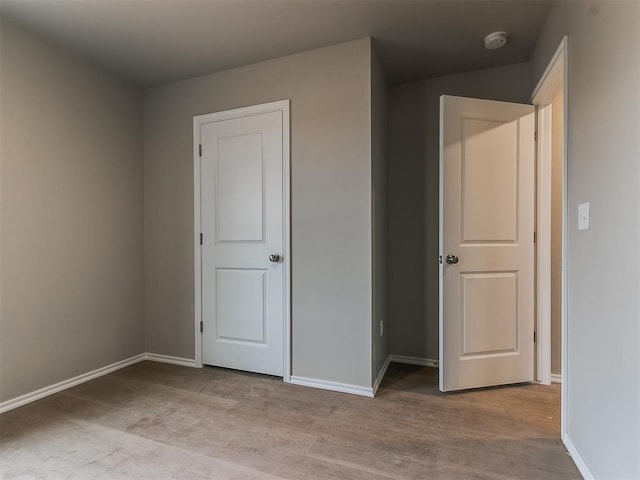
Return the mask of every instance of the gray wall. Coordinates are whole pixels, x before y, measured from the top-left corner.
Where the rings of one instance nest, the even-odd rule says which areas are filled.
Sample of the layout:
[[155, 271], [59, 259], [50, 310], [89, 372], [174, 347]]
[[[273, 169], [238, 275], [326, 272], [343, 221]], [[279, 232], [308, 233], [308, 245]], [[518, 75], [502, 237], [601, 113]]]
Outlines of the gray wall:
[[[567, 431], [569, 437], [596, 478], [640, 478], [640, 316], [640, 160], [640, 100], [639, 96], [640, 74], [639, 54], [640, 2], [555, 2], [532, 56], [533, 80], [537, 82], [563, 36], [569, 34], [568, 151], [568, 244], [567, 248], [568, 300], [567, 403], [568, 408]], [[577, 232], [577, 205], [589, 201], [591, 206], [591, 229]]]
[[147, 347], [150, 352], [189, 358], [194, 357], [193, 187], [192, 116], [288, 98], [291, 102], [292, 243], [292, 330], [293, 334], [292, 371], [294, 375], [365, 386], [371, 386], [372, 251], [371, 184], [371, 41], [364, 39], [145, 90], [144, 94], [145, 252], [145, 287]]
[[0, 106], [1, 213], [0, 402], [144, 352], [143, 295], [143, 218], [141, 128], [141, 92], [119, 82], [3, 20], [1, 25]]
[[455, 95], [514, 102], [527, 103], [531, 91], [529, 63], [521, 63], [507, 66], [442, 77], [390, 87], [389, 98], [389, 317], [390, 354], [438, 360], [438, 257], [439, 149], [439, 99], [441, 95]]
[[[372, 233], [373, 256], [372, 260], [373, 270], [373, 324], [371, 329], [373, 337], [373, 358], [372, 381], [375, 381], [389, 354], [388, 343], [387, 302], [387, 234], [388, 230], [387, 217], [388, 194], [387, 189], [387, 180], [388, 176], [387, 167], [387, 88], [385, 76], [375, 48], [371, 49], [371, 136], [372, 188], [372, 216], [373, 220]], [[379, 322], [384, 323], [381, 331]]]

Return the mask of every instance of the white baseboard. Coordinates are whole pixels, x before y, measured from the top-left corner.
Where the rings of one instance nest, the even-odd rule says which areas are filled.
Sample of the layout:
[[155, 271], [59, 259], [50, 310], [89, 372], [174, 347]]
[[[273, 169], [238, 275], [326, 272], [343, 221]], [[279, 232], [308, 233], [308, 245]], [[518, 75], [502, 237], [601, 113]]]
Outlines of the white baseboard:
[[89, 381], [142, 361], [146, 360], [191, 367], [195, 367], [195, 360], [158, 354], [148, 353], [144, 353], [129, 358], [97, 369], [60, 382], [0, 403], [0, 414], [19, 407], [53, 394]]
[[145, 360], [145, 354], [140, 354], [129, 358], [97, 369], [77, 376], [20, 396], [1, 403], [0, 404], [0, 414], [35, 401], [58, 392], [102, 376], [139, 362]]
[[551, 383], [562, 383], [562, 375], [560, 374], [553, 374], [553, 372], [550, 376], [550, 379]]
[[[150, 353], [144, 353], [100, 368], [26, 394], [4, 402], [0, 403], [0, 414], [53, 394], [108, 374], [123, 368], [145, 360], [190, 367], [196, 367], [195, 360], [179, 357]], [[373, 398], [391, 361], [422, 365], [433, 366], [433, 361], [408, 357], [389, 356], [385, 362], [375, 382], [373, 387], [365, 387], [304, 377], [292, 376], [290, 383], [298, 385]]]
[[431, 367], [438, 368], [438, 360], [416, 357], [397, 355], [390, 355], [390, 361], [392, 362], [406, 364]]
[[190, 359], [159, 354], [150, 353], [146, 353], [143, 359], [156, 362], [165, 363], [183, 366], [191, 367], [195, 367], [196, 363], [194, 359]]
[[562, 440], [574, 462], [579, 471], [585, 480], [591, 480], [595, 479], [594, 475], [591, 472], [573, 443], [569, 437], [565, 432], [562, 436]]
[[374, 383], [373, 388], [373, 395], [375, 396], [376, 393], [382, 381], [391, 361], [391, 358], [392, 357], [388, 356], [379, 373]]
[[372, 398], [374, 394], [373, 388], [328, 381], [304, 377], [294, 376], [292, 374], [290, 384], [299, 385], [309, 387], [326, 390], [363, 396]]

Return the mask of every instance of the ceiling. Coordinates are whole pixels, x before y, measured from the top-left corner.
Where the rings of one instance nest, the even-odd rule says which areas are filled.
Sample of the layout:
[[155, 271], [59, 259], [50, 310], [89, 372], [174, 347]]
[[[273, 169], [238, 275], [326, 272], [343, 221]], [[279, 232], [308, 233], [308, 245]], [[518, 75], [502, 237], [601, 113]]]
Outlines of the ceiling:
[[[543, 0], [448, 0], [444, 1], [370, 0], [32, 0], [1, 0], [1, 15], [39, 34], [135, 84], [150, 86], [219, 71], [364, 37], [374, 38], [389, 81], [396, 83], [527, 61], [552, 2]], [[483, 48], [483, 36], [498, 29], [509, 32], [509, 43], [500, 50], [488, 51]]]

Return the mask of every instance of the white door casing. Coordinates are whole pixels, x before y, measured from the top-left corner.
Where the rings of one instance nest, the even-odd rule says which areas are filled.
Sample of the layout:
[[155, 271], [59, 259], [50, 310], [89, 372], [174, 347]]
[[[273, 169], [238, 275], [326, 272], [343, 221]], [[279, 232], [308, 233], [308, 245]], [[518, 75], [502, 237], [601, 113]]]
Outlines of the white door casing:
[[[442, 96], [441, 100], [440, 141], [440, 278], [440, 390], [447, 391], [532, 381], [534, 372], [534, 287], [535, 139], [535, 111], [533, 106], [460, 97]], [[458, 263], [447, 263], [447, 255], [458, 257]]]
[[[212, 365], [280, 376], [289, 381], [290, 372], [289, 283], [290, 262], [289, 247], [289, 101], [284, 101], [194, 117], [194, 131], [196, 203], [196, 268], [196, 363]], [[198, 343], [201, 349], [198, 363]], [[279, 259], [269, 258], [277, 254]]]
[[[568, 333], [568, 312], [567, 291], [568, 266], [567, 262], [568, 214], [568, 131], [568, 104], [569, 98], [568, 79], [569, 37], [564, 36], [531, 95], [531, 103], [540, 108], [552, 103], [555, 96], [560, 92], [562, 93], [562, 129], [563, 133], [562, 144], [562, 170], [563, 174], [562, 185], [562, 232], [561, 263], [562, 267], [561, 284], [561, 377], [562, 381], [561, 390], [561, 437], [571, 452], [573, 446], [568, 440], [567, 432], [568, 390], [568, 376], [569, 372], [567, 359], [569, 342]], [[544, 335], [538, 343], [538, 355], [548, 359], [545, 365], [549, 368], [544, 374], [551, 380], [550, 366], [551, 362], [551, 335]], [[546, 332], [551, 330], [551, 319], [550, 310], [538, 311], [538, 325], [544, 325]], [[544, 259], [540, 255], [537, 259], [538, 269], [543, 264], [551, 263], [550, 246], [546, 249], [549, 253]], [[546, 295], [551, 296], [551, 286], [549, 282], [544, 287]], [[538, 131], [538, 135], [551, 135], [551, 129]], [[551, 216], [551, 210], [538, 213]], [[544, 222], [550, 225], [550, 218]], [[549, 234], [548, 239], [550, 244], [551, 238]]]
[[552, 276], [551, 253], [552, 187], [552, 106], [550, 104], [541, 108], [537, 107], [537, 127], [538, 137], [537, 146], [536, 237], [536, 335], [537, 333], [535, 380], [540, 383], [549, 385], [551, 381], [551, 280]]
[[[551, 262], [552, 240], [551, 230], [552, 220], [552, 204], [551, 200], [553, 131], [559, 127], [563, 131], [562, 140], [562, 175], [565, 176], [567, 157], [566, 133], [567, 123], [566, 115], [567, 101], [567, 71], [568, 37], [565, 35], [531, 95], [531, 102], [537, 109], [538, 134], [537, 157], [538, 167], [537, 200], [537, 256], [536, 260], [538, 276], [537, 281], [537, 357], [536, 380], [544, 384], [550, 384], [552, 379], [551, 368], [552, 342], [551, 338], [552, 322], [551, 304], [552, 290]], [[562, 356], [565, 356], [566, 308], [566, 272], [565, 266], [566, 242], [566, 177], [562, 182], [562, 239], [561, 256], [562, 274], [560, 280], [560, 301], [562, 338], [561, 343]], [[562, 121], [560, 126], [552, 122], [552, 105], [558, 93], [562, 95]], [[567, 378], [563, 363], [561, 379]], [[564, 426], [564, 415], [561, 420]]]

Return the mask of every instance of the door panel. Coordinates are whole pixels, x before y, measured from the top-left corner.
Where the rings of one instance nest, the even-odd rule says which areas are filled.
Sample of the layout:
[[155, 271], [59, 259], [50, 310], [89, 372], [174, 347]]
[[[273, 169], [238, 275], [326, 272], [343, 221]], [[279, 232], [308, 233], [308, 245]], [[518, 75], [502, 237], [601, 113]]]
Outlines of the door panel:
[[263, 179], [262, 134], [259, 132], [251, 134], [218, 138], [218, 146], [217, 159], [218, 164], [217, 181], [218, 196], [217, 209], [218, 219], [217, 238], [219, 242], [263, 241]]
[[[463, 198], [462, 213], [464, 242], [515, 242], [517, 222], [517, 125], [513, 122], [499, 122], [464, 118], [463, 122], [462, 143], [462, 158]], [[494, 176], [493, 172], [500, 172], [499, 180]]]
[[[229, 341], [266, 344], [267, 321], [265, 313], [266, 279], [266, 270], [260, 269], [240, 269], [218, 268], [216, 272], [216, 297], [217, 301], [216, 322], [217, 341]], [[249, 298], [252, 301], [244, 301]]]
[[[533, 381], [534, 280], [534, 110], [532, 106], [467, 98], [443, 96], [441, 100], [441, 159], [440, 252], [444, 260], [441, 266], [440, 337], [440, 390], [447, 391], [522, 382]], [[457, 263], [446, 263], [447, 254], [458, 257]]]
[[462, 343], [461, 356], [466, 357], [477, 355], [487, 355], [517, 351], [517, 272], [504, 272], [502, 273], [462, 273], [462, 316], [461, 320], [462, 330]]
[[213, 365], [282, 376], [284, 367], [284, 267], [282, 262], [271, 262], [268, 257], [272, 254], [284, 255], [283, 150], [283, 111], [275, 111], [201, 124], [200, 139], [202, 145], [201, 168], [201, 226], [204, 240], [201, 251], [202, 259], [203, 364]]

